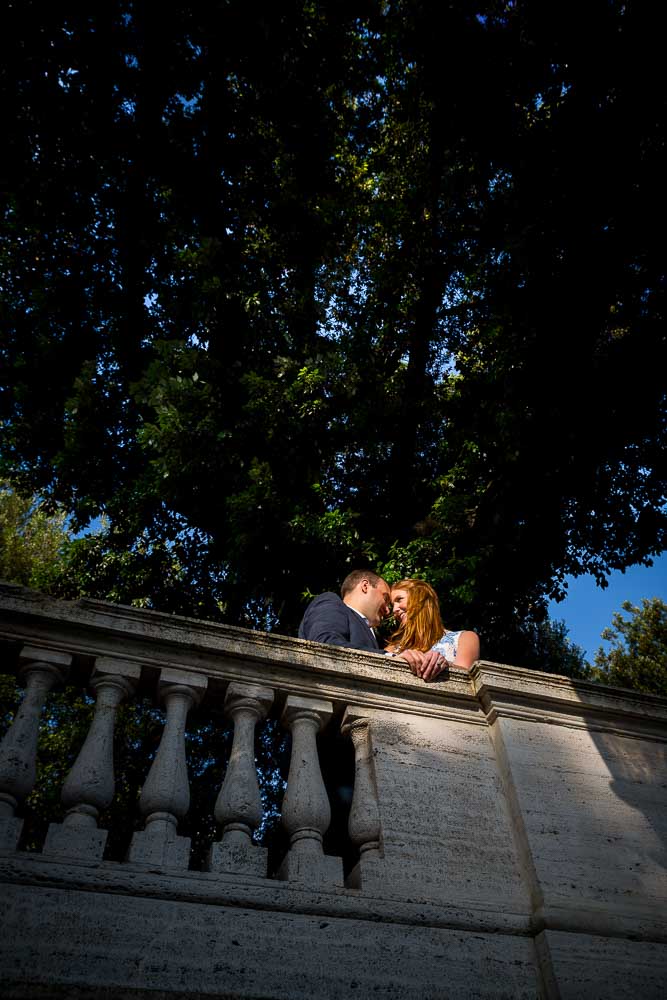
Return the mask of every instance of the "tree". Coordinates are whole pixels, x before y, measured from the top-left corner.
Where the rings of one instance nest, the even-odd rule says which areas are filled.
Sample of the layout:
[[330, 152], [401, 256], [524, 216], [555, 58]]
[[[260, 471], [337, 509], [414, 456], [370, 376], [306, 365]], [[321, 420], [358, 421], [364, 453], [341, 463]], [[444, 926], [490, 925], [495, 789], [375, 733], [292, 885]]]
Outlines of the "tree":
[[505, 649], [498, 640], [498, 647], [494, 652], [494, 658], [518, 666], [566, 676], [575, 679], [588, 679], [590, 675], [590, 667], [585, 658], [584, 650], [569, 639], [567, 626], [564, 621], [547, 619], [538, 623], [525, 621], [512, 637]]
[[294, 632], [307, 594], [334, 586], [354, 563], [427, 578], [438, 588], [447, 622], [479, 628], [489, 657], [517, 647], [523, 622], [542, 622], [567, 573], [592, 572], [602, 584], [611, 570], [642, 561], [666, 547], [664, 381], [667, 359], [662, 204], [667, 127], [655, 16], [646, 6], [539, 2], [430, 5], [417, 0], [262, 4], [191, 2], [168, 7], [118, 0], [92, 10], [64, 1], [13, 5], [4, 25], [6, 52], [0, 70], [7, 124], [7, 196], [0, 249], [5, 291], [3, 310], [2, 476], [66, 509], [76, 530], [103, 513], [109, 528], [75, 554], [89, 595]]
[[634, 605], [629, 601], [623, 602], [622, 607], [628, 617], [619, 612], [613, 615], [613, 624], [603, 631], [601, 638], [612, 645], [609, 649], [599, 648], [595, 657], [594, 678], [605, 683], [663, 696], [667, 696], [667, 604], [657, 596], [651, 599], [642, 599], [641, 606]]
[[38, 501], [23, 497], [7, 486], [0, 486], [0, 578], [47, 592], [52, 590], [64, 557], [64, 551], [70, 537], [67, 527], [67, 517], [62, 509], [50, 515]]

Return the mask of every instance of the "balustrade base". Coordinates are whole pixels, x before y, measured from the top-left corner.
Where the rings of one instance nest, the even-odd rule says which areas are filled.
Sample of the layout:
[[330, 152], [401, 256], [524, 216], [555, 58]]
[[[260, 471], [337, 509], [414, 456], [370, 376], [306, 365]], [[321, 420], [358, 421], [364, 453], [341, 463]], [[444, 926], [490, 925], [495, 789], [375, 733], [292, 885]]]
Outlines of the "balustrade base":
[[133, 836], [127, 857], [127, 862], [145, 865], [176, 869], [188, 869], [189, 865], [191, 842], [190, 838], [178, 836], [175, 831], [151, 831], [150, 826], [148, 830], [136, 832]]
[[211, 848], [208, 860], [208, 868], [210, 872], [247, 874], [262, 877], [267, 877], [267, 849], [253, 844], [227, 844], [223, 842], [215, 842]]
[[0, 819], [0, 851], [15, 851], [22, 831], [23, 823], [22, 819], [15, 817], [4, 817]]
[[75, 858], [85, 860], [102, 860], [108, 836], [108, 831], [94, 827], [80, 827], [69, 826], [63, 823], [51, 823], [47, 831], [42, 853], [46, 856], [57, 856]]
[[345, 878], [345, 888], [360, 890], [373, 895], [381, 896], [386, 894], [388, 881], [386, 865], [382, 857], [362, 857]]
[[285, 857], [277, 874], [278, 879], [285, 881], [302, 883], [312, 887], [321, 885], [333, 888], [344, 888], [343, 864], [341, 858], [322, 854], [318, 856], [313, 853], [298, 853], [292, 848]]
[[[161, 900], [125, 893], [85, 891], [75, 887], [59, 890], [41, 885], [2, 885], [3, 932], [0, 936], [0, 993], [9, 1000], [155, 1000], [280, 1000], [330, 1000], [353, 997], [393, 1000], [433, 1000], [447, 995], [462, 1000], [498, 1000], [499, 993], [514, 1000], [533, 1000], [539, 994], [532, 939], [516, 935], [472, 933], [444, 928], [349, 918], [334, 905], [325, 914], [241, 906], [203, 905], [194, 899], [169, 899], [169, 889], [178, 890], [182, 880], [165, 878]], [[634, 978], [641, 1000], [658, 1000], [663, 993], [650, 988], [664, 969], [657, 968], [659, 959], [643, 942], [622, 954], [648, 967]]]

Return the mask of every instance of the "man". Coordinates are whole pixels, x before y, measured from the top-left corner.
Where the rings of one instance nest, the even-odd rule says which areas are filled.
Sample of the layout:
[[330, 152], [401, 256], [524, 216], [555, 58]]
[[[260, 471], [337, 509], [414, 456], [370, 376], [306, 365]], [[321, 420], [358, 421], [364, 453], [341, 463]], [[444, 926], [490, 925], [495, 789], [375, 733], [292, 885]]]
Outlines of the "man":
[[[341, 597], [332, 592], [326, 592], [313, 599], [307, 607], [298, 632], [300, 638], [354, 649], [382, 652], [373, 629], [391, 613], [391, 599], [390, 588], [380, 576], [367, 570], [354, 570], [346, 577], [341, 586]], [[406, 662], [413, 673], [421, 675], [423, 670], [441, 669], [446, 662], [444, 656], [436, 651], [403, 650], [399, 653], [385, 654]]]
[[354, 570], [346, 577], [341, 586], [341, 597], [332, 592], [326, 592], [313, 599], [307, 608], [299, 628], [298, 637], [348, 648], [380, 652], [380, 647], [373, 630], [390, 612], [390, 589], [386, 582], [376, 574], [366, 570]]

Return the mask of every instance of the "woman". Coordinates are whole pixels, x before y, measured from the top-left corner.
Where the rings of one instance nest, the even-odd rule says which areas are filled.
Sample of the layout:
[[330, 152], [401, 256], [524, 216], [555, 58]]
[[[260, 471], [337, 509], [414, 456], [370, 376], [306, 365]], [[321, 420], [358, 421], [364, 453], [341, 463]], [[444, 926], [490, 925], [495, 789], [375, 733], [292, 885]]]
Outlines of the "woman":
[[[434, 680], [449, 664], [469, 669], [480, 656], [480, 645], [478, 635], [471, 630], [447, 631], [442, 622], [437, 594], [428, 583], [415, 579], [403, 579], [392, 587], [391, 598], [393, 613], [398, 626], [390, 638], [386, 651], [407, 661], [413, 673], [426, 681]], [[417, 651], [423, 655], [410, 655], [411, 651]]]

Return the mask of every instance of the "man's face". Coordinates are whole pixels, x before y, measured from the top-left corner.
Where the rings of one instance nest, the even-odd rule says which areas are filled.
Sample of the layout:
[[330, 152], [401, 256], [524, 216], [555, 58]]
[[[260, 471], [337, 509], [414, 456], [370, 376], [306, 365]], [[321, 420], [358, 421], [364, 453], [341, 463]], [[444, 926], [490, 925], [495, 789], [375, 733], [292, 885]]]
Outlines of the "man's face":
[[369, 620], [371, 627], [376, 627], [385, 618], [390, 614], [391, 608], [391, 598], [389, 586], [384, 580], [380, 579], [375, 586], [369, 585], [369, 589], [367, 593], [368, 605], [368, 609], [365, 613]]

